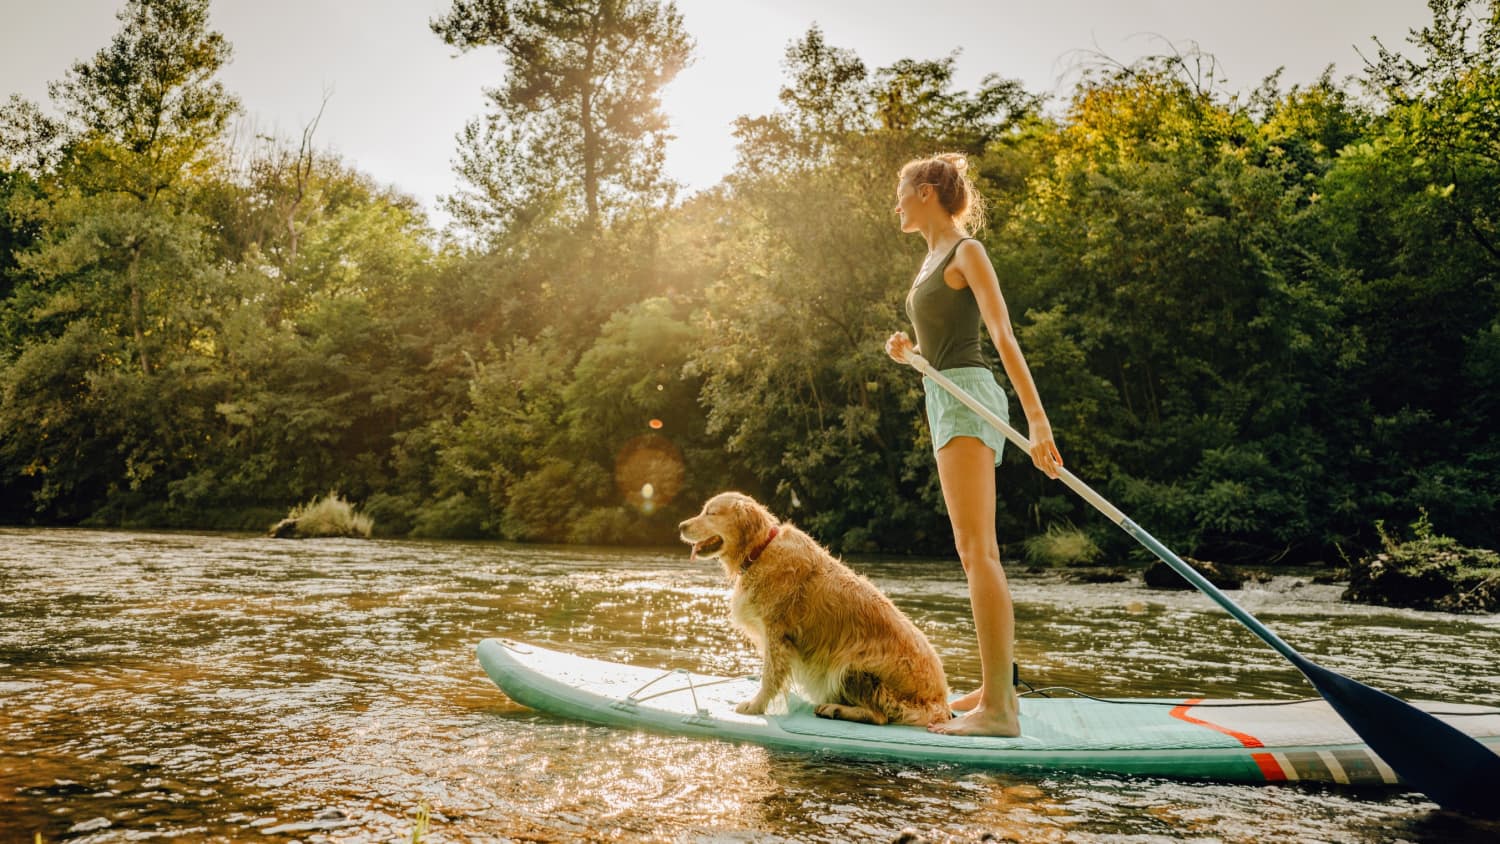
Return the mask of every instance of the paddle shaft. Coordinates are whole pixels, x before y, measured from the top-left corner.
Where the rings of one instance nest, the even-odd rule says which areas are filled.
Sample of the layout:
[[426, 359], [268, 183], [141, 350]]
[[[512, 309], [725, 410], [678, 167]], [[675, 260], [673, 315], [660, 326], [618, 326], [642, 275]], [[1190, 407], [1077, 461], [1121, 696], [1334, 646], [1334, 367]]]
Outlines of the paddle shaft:
[[[1221, 606], [1265, 642], [1295, 663], [1302, 659], [1298, 652], [1222, 592], [1193, 568], [1084, 482], [1063, 467], [1057, 467], [1058, 479], [1130, 535], [1197, 588]], [[1024, 436], [937, 370], [920, 354], [908, 353], [911, 365], [969, 407], [1026, 453], [1030, 454], [1031, 444]]]

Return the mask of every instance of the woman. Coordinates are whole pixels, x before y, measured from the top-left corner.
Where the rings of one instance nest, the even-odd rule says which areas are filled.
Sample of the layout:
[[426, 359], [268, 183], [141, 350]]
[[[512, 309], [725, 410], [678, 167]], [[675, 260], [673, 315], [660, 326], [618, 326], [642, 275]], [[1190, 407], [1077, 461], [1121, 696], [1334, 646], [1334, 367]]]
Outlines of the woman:
[[[928, 246], [927, 256], [908, 293], [905, 308], [917, 335], [916, 346], [904, 332], [897, 331], [886, 341], [886, 352], [903, 364], [909, 351], [921, 353], [932, 365], [1007, 421], [1007, 400], [981, 354], [980, 322], [986, 327], [1025, 412], [1034, 464], [1054, 479], [1062, 462], [1031, 374], [1014, 335], [995, 271], [982, 244], [968, 236], [982, 216], [982, 200], [966, 175], [967, 163], [962, 155], [946, 154], [908, 162], [899, 173], [896, 208], [903, 233], [921, 232]], [[952, 704], [963, 716], [928, 729], [951, 734], [1019, 736], [1019, 703], [1012, 681], [1014, 618], [1012, 600], [1000, 561], [995, 525], [995, 473], [1005, 440], [1000, 433], [930, 379], [924, 378], [926, 406], [942, 491], [954, 533], [955, 544], [967, 577], [982, 669], [981, 687]]]

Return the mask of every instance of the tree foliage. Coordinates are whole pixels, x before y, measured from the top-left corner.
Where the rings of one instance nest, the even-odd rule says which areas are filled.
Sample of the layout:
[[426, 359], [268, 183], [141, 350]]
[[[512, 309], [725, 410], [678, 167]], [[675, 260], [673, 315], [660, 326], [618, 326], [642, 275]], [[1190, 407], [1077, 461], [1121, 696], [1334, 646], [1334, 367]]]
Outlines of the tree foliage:
[[[1331, 559], [1379, 547], [1375, 521], [1408, 523], [1421, 511], [1456, 542], [1493, 547], [1500, 539], [1500, 284], [1499, 18], [1494, 3], [1431, 0], [1431, 18], [1400, 51], [1380, 45], [1360, 78], [1283, 87], [1277, 73], [1245, 97], [1220, 89], [1211, 57], [1193, 50], [1090, 70], [1052, 113], [1017, 83], [991, 73], [968, 91], [955, 85], [956, 54], [873, 67], [814, 28], [788, 46], [778, 108], [736, 121], [737, 163], [719, 186], [676, 201], [660, 164], [667, 127], [658, 94], [689, 58], [690, 40], [672, 3], [608, 0], [569, 4], [459, 0], [430, 27], [456, 49], [500, 48], [509, 69], [457, 146], [465, 192], [453, 200], [468, 246], [436, 236], [416, 204], [313, 144], [315, 129], [237, 149], [225, 139], [236, 101], [215, 79], [230, 48], [208, 25], [206, 0], [131, 0], [112, 43], [52, 87], [52, 109], [14, 97], [0, 109], [0, 507], [6, 521], [264, 527], [296, 503], [333, 490], [362, 506], [383, 532], [561, 542], [673, 542], [676, 522], [722, 488], [752, 492], [838, 550], [947, 552], [952, 548], [915, 376], [884, 357], [882, 339], [906, 323], [901, 305], [922, 245], [895, 231], [895, 173], [911, 156], [965, 151], [991, 207], [985, 242], [1068, 464], [1184, 554], [1228, 561]], [[999, 529], [1006, 545], [1093, 518], [1012, 450], [1000, 471]], [[1132, 552], [1116, 532], [1088, 527], [1107, 556]]]
[[493, 110], [485, 118], [468, 123], [460, 138], [459, 171], [469, 187], [451, 202], [455, 214], [477, 229], [504, 229], [554, 218], [580, 219], [585, 230], [593, 233], [623, 210], [643, 201], [661, 203], [669, 194], [663, 169], [667, 122], [660, 109], [660, 92], [687, 63], [692, 44], [674, 4], [648, 0], [595, 0], [562, 4], [540, 0], [455, 0], [448, 14], [432, 21], [431, 30], [460, 51], [489, 46], [502, 50], [510, 69], [503, 85], [487, 92]]

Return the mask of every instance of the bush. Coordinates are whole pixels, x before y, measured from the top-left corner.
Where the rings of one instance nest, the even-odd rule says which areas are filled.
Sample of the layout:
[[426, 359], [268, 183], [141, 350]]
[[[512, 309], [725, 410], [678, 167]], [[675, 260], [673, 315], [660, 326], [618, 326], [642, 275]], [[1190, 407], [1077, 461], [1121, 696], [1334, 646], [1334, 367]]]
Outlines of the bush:
[[410, 533], [411, 537], [441, 539], [470, 539], [491, 537], [493, 532], [487, 529], [487, 521], [493, 520], [493, 514], [484, 503], [459, 492], [417, 509]]
[[549, 457], [538, 469], [526, 474], [507, 489], [509, 500], [500, 516], [500, 531], [503, 538], [514, 541], [559, 543], [572, 541], [572, 528], [587, 507], [579, 502], [586, 498], [590, 488], [600, 486], [595, 477], [601, 473], [595, 468]]
[[271, 529], [274, 536], [294, 536], [299, 538], [346, 536], [368, 538], [373, 530], [373, 520], [367, 515], [355, 512], [353, 506], [339, 497], [336, 492], [330, 492], [328, 496], [315, 499], [307, 504], [294, 507], [284, 521]]
[[626, 544], [631, 539], [635, 521], [625, 507], [619, 506], [592, 508], [582, 513], [573, 523], [568, 533], [568, 541], [572, 543], [597, 545], [618, 544]]
[[1029, 537], [1023, 542], [1025, 560], [1034, 565], [1059, 566], [1075, 566], [1092, 565], [1101, 559], [1102, 551], [1087, 533], [1070, 525], [1066, 527], [1052, 523], [1044, 533]]
[[1424, 510], [1418, 520], [1410, 526], [1415, 538], [1403, 542], [1388, 534], [1382, 521], [1375, 523], [1384, 550], [1359, 558], [1350, 567], [1350, 584], [1342, 596], [1343, 600], [1388, 606], [1456, 612], [1500, 612], [1500, 554], [1487, 549], [1466, 547], [1449, 537], [1436, 534]]

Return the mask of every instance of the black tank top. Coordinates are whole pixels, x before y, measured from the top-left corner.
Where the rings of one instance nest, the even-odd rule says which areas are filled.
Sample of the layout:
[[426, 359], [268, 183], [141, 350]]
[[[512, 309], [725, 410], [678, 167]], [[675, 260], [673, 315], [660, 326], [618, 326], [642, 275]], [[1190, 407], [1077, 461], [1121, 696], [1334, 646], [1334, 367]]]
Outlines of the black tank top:
[[981, 348], [981, 334], [982, 318], [975, 298], [969, 286], [954, 290], [943, 281], [943, 273], [953, 258], [959, 245], [973, 238], [962, 238], [950, 251], [937, 267], [916, 282], [906, 297], [905, 310], [913, 325], [920, 353], [938, 370], [966, 367], [987, 367]]

